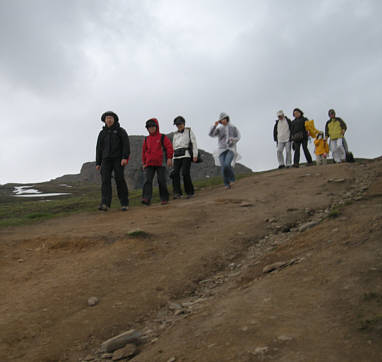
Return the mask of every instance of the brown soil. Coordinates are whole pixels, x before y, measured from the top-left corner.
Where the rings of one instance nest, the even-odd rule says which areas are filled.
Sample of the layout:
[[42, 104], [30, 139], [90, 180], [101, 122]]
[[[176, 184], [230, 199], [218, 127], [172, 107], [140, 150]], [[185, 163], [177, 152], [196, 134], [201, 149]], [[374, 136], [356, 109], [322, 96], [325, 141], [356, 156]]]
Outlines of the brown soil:
[[[203, 190], [194, 199], [173, 201], [169, 205], [134, 208], [125, 213], [116, 210], [105, 213], [76, 215], [29, 226], [0, 230], [0, 361], [56, 361], [101, 360], [97, 351], [104, 340], [133, 328], [145, 334], [134, 361], [167, 361], [173, 357], [178, 361], [382, 361], [382, 158], [370, 162], [284, 170], [255, 175], [237, 182], [232, 190], [226, 191], [219, 187]], [[263, 273], [264, 266], [281, 261], [287, 263], [271, 273]], [[311, 220], [322, 220], [319, 224], [302, 232], [298, 231], [299, 226]], [[129, 236], [128, 231], [140, 228], [148, 235]], [[99, 298], [99, 304], [89, 308], [87, 301], [92, 296]]]

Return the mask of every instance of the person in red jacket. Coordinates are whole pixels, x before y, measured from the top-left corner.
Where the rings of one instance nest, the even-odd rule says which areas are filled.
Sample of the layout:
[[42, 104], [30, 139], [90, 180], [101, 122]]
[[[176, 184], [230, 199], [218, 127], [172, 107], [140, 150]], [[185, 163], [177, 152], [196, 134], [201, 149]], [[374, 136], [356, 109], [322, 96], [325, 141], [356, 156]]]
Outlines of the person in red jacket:
[[142, 153], [142, 160], [145, 178], [143, 187], [142, 198], [142, 203], [146, 205], [150, 205], [152, 196], [153, 180], [156, 171], [159, 187], [159, 191], [161, 203], [163, 205], [167, 204], [169, 199], [169, 193], [167, 188], [166, 175], [166, 167], [172, 167], [173, 149], [170, 139], [166, 136], [161, 134], [159, 130], [159, 124], [157, 119], [153, 118], [146, 121], [146, 127], [150, 135], [146, 137], [143, 144]]

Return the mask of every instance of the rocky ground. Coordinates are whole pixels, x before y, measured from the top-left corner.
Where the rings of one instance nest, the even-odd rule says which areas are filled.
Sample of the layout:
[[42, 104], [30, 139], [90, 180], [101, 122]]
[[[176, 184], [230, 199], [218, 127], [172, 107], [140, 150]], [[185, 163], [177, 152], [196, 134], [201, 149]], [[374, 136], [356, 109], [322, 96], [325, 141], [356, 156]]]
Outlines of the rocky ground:
[[53, 220], [32, 226], [4, 229], [0, 231], [0, 283], [2, 290], [0, 301], [0, 361], [128, 361], [377, 361], [382, 360], [382, 158], [368, 162], [279, 170], [242, 179], [229, 192], [219, 187], [200, 192], [192, 200], [177, 200], [168, 205], [134, 208], [125, 213], [116, 210], [95, 215], [83, 214]]

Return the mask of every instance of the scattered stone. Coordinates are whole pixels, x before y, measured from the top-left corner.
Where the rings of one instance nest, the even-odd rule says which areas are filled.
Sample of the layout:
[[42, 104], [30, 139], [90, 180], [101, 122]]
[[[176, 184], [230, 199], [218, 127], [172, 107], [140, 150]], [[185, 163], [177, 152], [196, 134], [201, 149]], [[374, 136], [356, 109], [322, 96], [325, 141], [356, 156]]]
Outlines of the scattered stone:
[[263, 273], [269, 273], [275, 270], [287, 265], [288, 263], [284, 261], [280, 262], [278, 262], [268, 265], [263, 268]]
[[253, 204], [249, 202], [243, 201], [242, 203], [241, 201], [240, 207], [250, 207], [254, 206]]
[[98, 298], [93, 296], [94, 297], [90, 297], [88, 300], [88, 306], [92, 307], [97, 305], [99, 303], [99, 299]]
[[132, 356], [136, 353], [136, 346], [133, 344], [127, 344], [124, 348], [116, 350], [113, 354], [112, 360], [115, 361], [119, 361], [119, 360], [128, 358]]
[[332, 231], [334, 233], [336, 233], [340, 230], [338, 228], [334, 228]]
[[182, 309], [180, 310], [176, 310], [174, 314], [176, 316], [181, 315], [179, 314], [183, 314], [186, 312]]
[[282, 336], [277, 337], [278, 340], [282, 342], [287, 342], [292, 340], [293, 338], [289, 336], [284, 335], [280, 335]]
[[24, 261], [25, 260], [21, 258], [17, 260], [19, 263], [23, 263]]
[[176, 361], [176, 357], [171, 357], [171, 358], [166, 361], [168, 362], [175, 362]]
[[89, 356], [85, 357], [84, 361], [88, 362], [89, 361], [93, 361], [95, 358], [91, 355], [87, 355]]
[[268, 352], [269, 348], [266, 346], [262, 347], [257, 347], [253, 353], [255, 355], [263, 355]]
[[247, 332], [249, 328], [246, 326], [245, 326], [241, 328], [241, 331], [246, 332]]
[[110, 359], [114, 356], [113, 355], [112, 353], [105, 353], [101, 355], [101, 358], [104, 359]]
[[352, 199], [355, 201], [359, 201], [363, 199], [363, 197], [361, 196], [357, 196]]
[[172, 310], [181, 310], [182, 308], [180, 304], [174, 303], [169, 303], [169, 309]]
[[299, 232], [302, 232], [315, 226], [319, 224], [321, 222], [318, 220], [314, 221], [312, 221], [304, 224], [299, 227]]
[[101, 347], [101, 351], [110, 353], [125, 346], [126, 344], [130, 343], [139, 342], [139, 339], [141, 335], [141, 333], [133, 329], [112, 338], [102, 343]]

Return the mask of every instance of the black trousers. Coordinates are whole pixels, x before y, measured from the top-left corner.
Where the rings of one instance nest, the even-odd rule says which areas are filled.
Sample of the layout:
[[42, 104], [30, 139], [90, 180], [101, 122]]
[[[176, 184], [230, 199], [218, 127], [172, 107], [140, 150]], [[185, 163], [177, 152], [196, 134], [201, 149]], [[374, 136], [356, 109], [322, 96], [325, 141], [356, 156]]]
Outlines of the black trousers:
[[192, 182], [190, 173], [191, 163], [191, 157], [184, 157], [186, 158], [174, 159], [173, 164], [174, 171], [173, 176], [173, 184], [174, 194], [182, 195], [181, 184], [181, 179], [180, 172], [182, 172], [183, 179], [185, 192], [188, 195], [194, 195], [194, 188]]
[[156, 171], [157, 177], [159, 187], [160, 201], [169, 201], [169, 193], [167, 188], [166, 175], [166, 168], [162, 166], [149, 166], [144, 169], [144, 174], [145, 178], [143, 187], [143, 191], [142, 198], [151, 201], [152, 197], [153, 183], [153, 179]]
[[309, 150], [307, 146], [308, 141], [309, 140], [305, 139], [301, 142], [294, 142], [294, 163], [295, 165], [299, 165], [300, 159], [300, 149], [301, 145], [302, 145], [305, 157], [308, 163], [312, 163], [312, 158], [310, 154]]
[[121, 206], [128, 206], [129, 202], [128, 197], [128, 190], [126, 182], [124, 176], [124, 167], [121, 166], [121, 158], [113, 158], [111, 159], [106, 159], [102, 160], [101, 167], [102, 185], [101, 187], [102, 199], [101, 203], [106, 205], [109, 207], [111, 206], [112, 194], [112, 190], [111, 179], [112, 173], [114, 170], [114, 178], [116, 183], [118, 196], [121, 204]]

